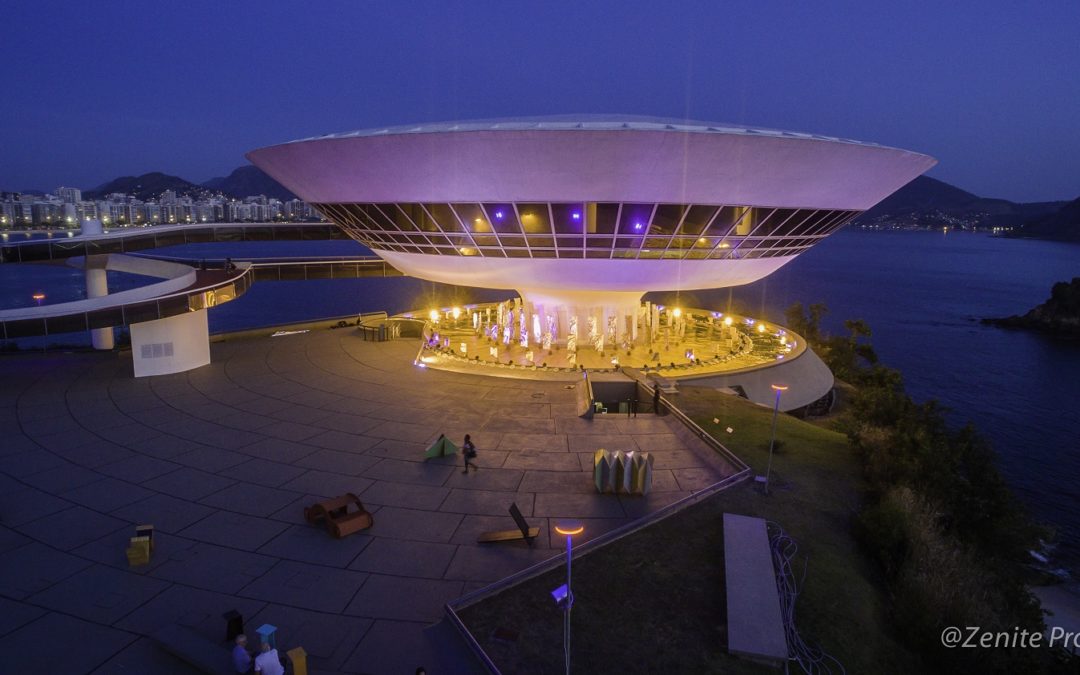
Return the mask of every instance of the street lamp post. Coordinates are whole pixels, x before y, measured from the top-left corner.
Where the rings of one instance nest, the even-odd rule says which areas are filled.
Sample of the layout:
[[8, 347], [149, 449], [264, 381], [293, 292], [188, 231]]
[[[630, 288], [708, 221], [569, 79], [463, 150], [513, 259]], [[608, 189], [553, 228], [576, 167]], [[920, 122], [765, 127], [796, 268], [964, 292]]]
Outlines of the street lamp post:
[[563, 640], [564, 644], [565, 671], [566, 675], [570, 674], [570, 614], [573, 602], [571, 580], [572, 536], [583, 533], [584, 527], [580, 522], [569, 521], [560, 523], [554, 528], [557, 533], [566, 536], [566, 582], [565, 586], [555, 589], [552, 594], [558, 604], [562, 607], [564, 614]]
[[769, 483], [775, 440], [775, 436], [779, 405], [782, 392], [789, 388], [785, 385], [772, 384], [771, 388], [776, 392], [769, 450], [769, 455], [765, 480], [765, 494], [769, 494]]

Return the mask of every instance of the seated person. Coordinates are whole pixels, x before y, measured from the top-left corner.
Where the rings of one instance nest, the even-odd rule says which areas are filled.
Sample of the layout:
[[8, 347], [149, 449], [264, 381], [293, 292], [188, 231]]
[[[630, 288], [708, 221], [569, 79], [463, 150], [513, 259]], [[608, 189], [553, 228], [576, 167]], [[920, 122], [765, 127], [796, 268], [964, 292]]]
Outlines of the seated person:
[[234, 648], [232, 652], [233, 663], [235, 672], [240, 673], [250, 673], [252, 670], [252, 657], [247, 648], [247, 639], [245, 634], [236, 635]]
[[285, 670], [281, 662], [276, 649], [272, 649], [269, 644], [263, 643], [261, 647], [261, 654], [258, 655], [255, 660], [254, 672], [263, 675], [284, 675]]

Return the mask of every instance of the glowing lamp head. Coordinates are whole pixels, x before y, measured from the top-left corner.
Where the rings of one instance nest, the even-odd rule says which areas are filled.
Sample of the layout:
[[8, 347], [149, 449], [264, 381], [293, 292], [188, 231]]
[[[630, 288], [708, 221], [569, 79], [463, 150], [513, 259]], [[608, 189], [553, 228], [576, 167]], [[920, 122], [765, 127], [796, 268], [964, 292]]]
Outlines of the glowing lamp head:
[[634, 226], [635, 231], [639, 231], [643, 228], [643, 224], [640, 222], [636, 222], [635, 221]]
[[785, 385], [771, 384], [771, 388], [779, 394], [779, 393], [787, 390], [789, 386]]
[[575, 212], [572, 212], [571, 216], [573, 220], [578, 221], [581, 219], [581, 213], [577, 211], [573, 211]]
[[584, 532], [584, 527], [582, 523], [578, 521], [569, 520], [567, 521], [559, 521], [554, 527], [556, 533], [565, 536], [573, 536], [581, 534]]
[[677, 318], [681, 317], [683, 311], [679, 308], [674, 308], [673, 313], [674, 317]]
[[434, 309], [429, 312], [429, 317], [432, 322], [438, 322], [440, 315], [439, 311]]
[[757, 331], [760, 333], [764, 333], [766, 330], [766, 325], [760, 322], [757, 326]]
[[724, 322], [725, 326], [731, 326], [733, 323], [733, 318], [729, 316], [730, 317], [725, 317]]
[[459, 319], [461, 315], [461, 309], [458, 307], [454, 307], [452, 310], [452, 315], [455, 320]]
[[504, 212], [500, 210], [499, 210], [494, 213], [496, 219], [500, 219], [500, 220], [504, 218]]
[[32, 295], [32, 299], [39, 302], [45, 299], [45, 297], [46, 297], [44, 293], [36, 293]]

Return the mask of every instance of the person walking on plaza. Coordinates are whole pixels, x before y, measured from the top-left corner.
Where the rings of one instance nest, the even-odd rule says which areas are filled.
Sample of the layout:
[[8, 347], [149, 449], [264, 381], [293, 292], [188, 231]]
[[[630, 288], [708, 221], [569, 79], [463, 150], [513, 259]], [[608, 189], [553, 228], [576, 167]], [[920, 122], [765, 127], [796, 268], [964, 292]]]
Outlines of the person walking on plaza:
[[660, 392], [658, 383], [654, 383], [653, 396], [653, 402], [654, 414], [660, 415]]
[[232, 654], [235, 672], [243, 674], [252, 672], [252, 658], [247, 649], [247, 639], [245, 634], [236, 635], [235, 644]]
[[467, 474], [470, 466], [471, 465], [475, 471], [479, 468], [471, 461], [476, 458], [477, 454], [475, 446], [472, 442], [469, 434], [465, 434], [462, 450], [464, 461], [464, 467], [463, 474]]
[[284, 675], [285, 671], [278, 654], [277, 650], [273, 648], [268, 644], [264, 642], [261, 646], [262, 653], [256, 657], [254, 672], [260, 675]]

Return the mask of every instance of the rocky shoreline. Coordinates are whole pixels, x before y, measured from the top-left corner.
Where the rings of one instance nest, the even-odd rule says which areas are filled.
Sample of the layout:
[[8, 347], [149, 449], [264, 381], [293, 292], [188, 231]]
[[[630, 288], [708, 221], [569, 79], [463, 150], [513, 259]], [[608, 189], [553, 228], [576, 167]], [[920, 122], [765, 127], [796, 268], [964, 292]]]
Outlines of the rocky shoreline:
[[1047, 301], [1024, 314], [1001, 318], [982, 318], [981, 323], [1001, 327], [1034, 330], [1065, 338], [1080, 339], [1080, 277], [1074, 277], [1071, 282], [1059, 282], [1053, 286], [1051, 296]]

